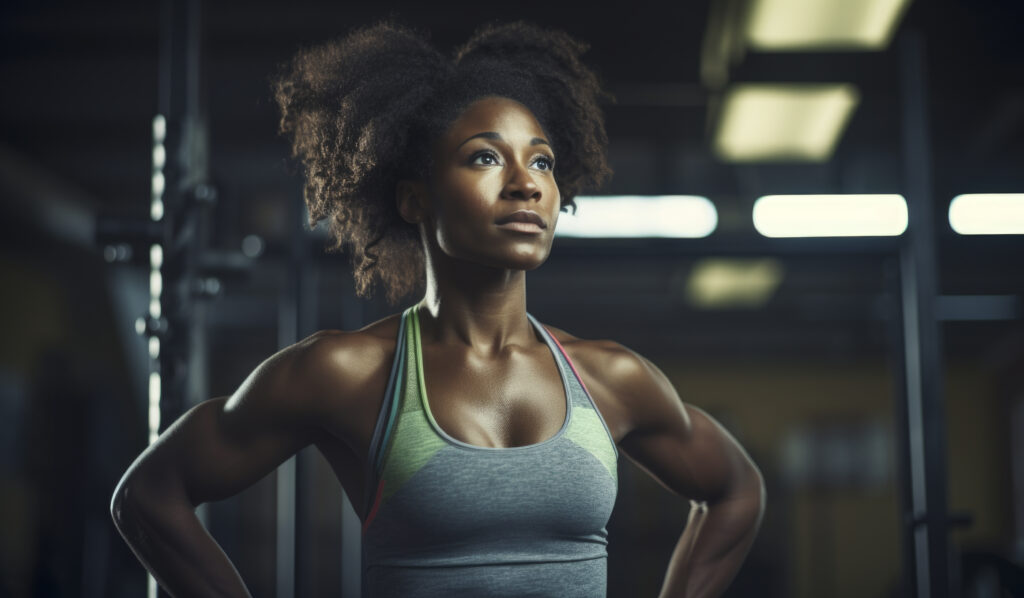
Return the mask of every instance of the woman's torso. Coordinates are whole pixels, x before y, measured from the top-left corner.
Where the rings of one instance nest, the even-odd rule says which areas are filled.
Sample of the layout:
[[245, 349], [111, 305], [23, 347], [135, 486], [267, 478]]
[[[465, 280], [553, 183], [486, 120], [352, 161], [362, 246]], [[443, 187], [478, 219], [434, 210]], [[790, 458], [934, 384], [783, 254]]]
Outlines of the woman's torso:
[[[505, 371], [530, 365], [533, 350], [510, 347], [493, 364], [483, 383], [444, 385], [430, 385], [429, 356], [464, 376], [465, 360], [453, 364], [424, 347], [416, 308], [405, 311], [397, 336], [397, 351], [369, 450], [363, 532], [364, 596], [445, 596], [456, 595], [596, 597], [605, 594], [607, 526], [617, 495], [617, 448], [610, 433], [563, 349], [541, 324], [528, 315], [533, 331], [542, 341], [559, 382], [553, 390], [529, 377], [510, 382]], [[462, 415], [461, 420], [492, 422], [502, 419], [518, 423], [497, 429], [477, 428], [470, 433], [484, 440], [476, 445], [449, 434], [432, 404], [452, 404], [444, 391], [457, 391], [460, 402], [448, 410]], [[556, 416], [550, 432], [544, 432], [550, 404]]]
[[[563, 425], [566, 414], [565, 403], [551, 398], [564, 395], [562, 378], [548, 346], [540, 340], [532, 347], [519, 349], [508, 358], [487, 363], [428, 345], [423, 352], [425, 384], [431, 412], [438, 426], [453, 439], [481, 447], [511, 447], [537, 444], [553, 437]], [[358, 364], [349, 364], [349, 372], [361, 372], [345, 395], [330, 398], [336, 405], [322, 424], [326, 431], [315, 444], [331, 465], [363, 522], [371, 505], [366, 501], [368, 464], [374, 432], [385, 403], [389, 376], [396, 359], [397, 337], [403, 313], [397, 313], [354, 332], [339, 333], [343, 335], [359, 335]], [[566, 352], [616, 445], [628, 431], [625, 407], [615, 397], [601, 365], [608, 348], [603, 342], [577, 339], [553, 327], [544, 326]], [[488, 397], [490, 405], [481, 404], [480, 397]]]

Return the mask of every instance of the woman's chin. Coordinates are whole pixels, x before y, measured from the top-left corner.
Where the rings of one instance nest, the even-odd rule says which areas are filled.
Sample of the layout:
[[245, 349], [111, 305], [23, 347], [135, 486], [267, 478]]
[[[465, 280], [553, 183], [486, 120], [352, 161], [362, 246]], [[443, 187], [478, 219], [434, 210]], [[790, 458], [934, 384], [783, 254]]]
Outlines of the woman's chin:
[[512, 269], [528, 271], [539, 267], [546, 262], [550, 255], [550, 251], [532, 252], [528, 254], [517, 255], [509, 258], [506, 267]]
[[485, 260], [477, 259], [473, 259], [469, 260], [495, 269], [528, 271], [536, 269], [546, 262], [550, 253], [544, 253], [543, 255], [537, 254], [510, 256], [494, 256], [490, 259]]

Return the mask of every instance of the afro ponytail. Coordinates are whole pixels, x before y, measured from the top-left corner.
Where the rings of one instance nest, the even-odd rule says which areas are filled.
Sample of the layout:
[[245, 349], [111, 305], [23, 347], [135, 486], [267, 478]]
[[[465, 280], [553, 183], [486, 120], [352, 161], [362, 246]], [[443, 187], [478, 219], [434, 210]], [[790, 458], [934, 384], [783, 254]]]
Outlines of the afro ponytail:
[[430, 148], [468, 104], [481, 97], [494, 95], [512, 98], [531, 109], [549, 137], [560, 160], [556, 178], [564, 208], [575, 206], [574, 197], [584, 189], [597, 190], [612, 173], [606, 162], [607, 139], [600, 103], [613, 98], [601, 89], [595, 74], [580, 61], [588, 46], [564, 33], [521, 22], [481, 27], [448, 59], [432, 46], [425, 35], [390, 21], [357, 29], [341, 38], [299, 51], [272, 80], [273, 95], [281, 110], [279, 132], [290, 140], [291, 156], [301, 161], [305, 173], [304, 196], [311, 228], [327, 219], [332, 253], [350, 247], [357, 296], [371, 297], [376, 280], [383, 282], [391, 305], [424, 285], [424, 255], [417, 228], [401, 219], [395, 203], [395, 183], [404, 178], [427, 179], [431, 171]]

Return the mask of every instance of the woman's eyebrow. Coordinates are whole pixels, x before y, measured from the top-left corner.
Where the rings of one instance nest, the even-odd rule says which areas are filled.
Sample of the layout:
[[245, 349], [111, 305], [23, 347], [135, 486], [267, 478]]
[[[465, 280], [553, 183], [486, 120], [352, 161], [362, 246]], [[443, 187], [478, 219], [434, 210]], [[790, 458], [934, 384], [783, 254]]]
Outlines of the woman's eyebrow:
[[[457, 151], [462, 145], [475, 138], [484, 138], [494, 140], [504, 140], [498, 132], [483, 132], [471, 136], [459, 144], [456, 149]], [[534, 137], [536, 138], [531, 139], [531, 145], [538, 145], [542, 144], [550, 146], [548, 142], [542, 138]]]

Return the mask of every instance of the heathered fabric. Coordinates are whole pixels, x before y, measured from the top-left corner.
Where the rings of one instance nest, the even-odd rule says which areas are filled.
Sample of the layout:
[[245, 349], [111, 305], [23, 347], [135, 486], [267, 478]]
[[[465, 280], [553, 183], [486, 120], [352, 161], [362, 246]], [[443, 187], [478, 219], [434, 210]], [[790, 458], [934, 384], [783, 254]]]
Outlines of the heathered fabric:
[[556, 436], [537, 444], [518, 447], [496, 448], [470, 445], [445, 434], [432, 416], [424, 389], [419, 323], [415, 306], [403, 312], [387, 393], [370, 447], [366, 498], [371, 507], [363, 526], [363, 596], [368, 598], [454, 596], [596, 598], [606, 596], [607, 524], [616, 499], [618, 451], [606, 425], [561, 345], [534, 317], [527, 315], [552, 352], [562, 378], [567, 416]]

